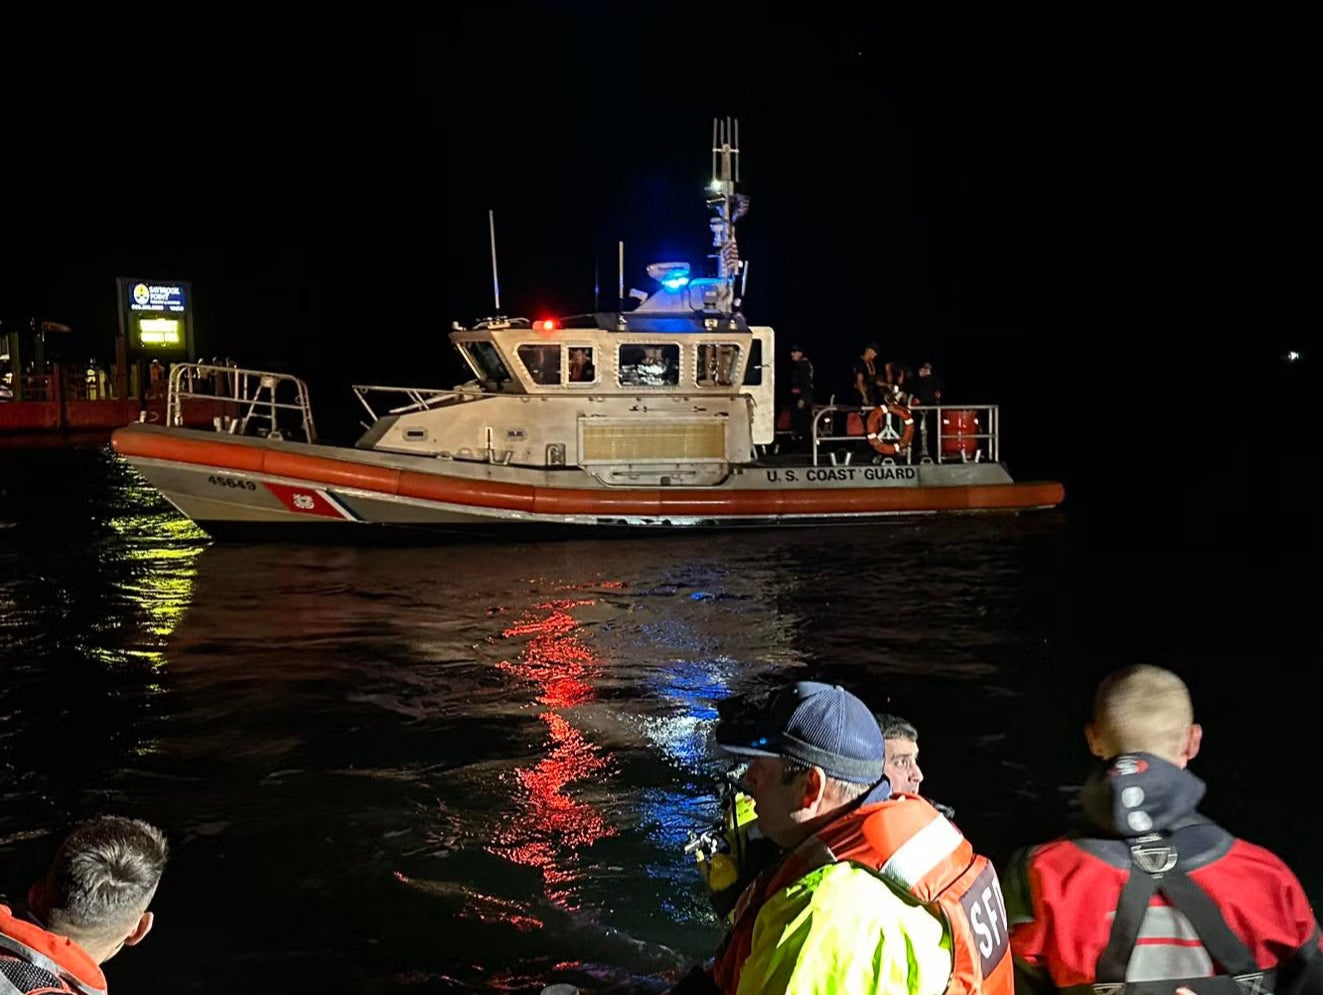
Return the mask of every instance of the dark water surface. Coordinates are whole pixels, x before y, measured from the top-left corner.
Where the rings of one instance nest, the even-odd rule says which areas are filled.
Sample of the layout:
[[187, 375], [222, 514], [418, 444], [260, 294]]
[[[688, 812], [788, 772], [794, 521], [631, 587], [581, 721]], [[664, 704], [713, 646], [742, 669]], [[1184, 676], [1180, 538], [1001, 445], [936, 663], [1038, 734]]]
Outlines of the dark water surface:
[[714, 777], [723, 767], [708, 743], [717, 700], [793, 676], [838, 681], [919, 725], [928, 792], [951, 805], [976, 847], [1000, 859], [1015, 845], [1054, 834], [1089, 763], [1080, 732], [1092, 686], [1105, 670], [1137, 659], [1171, 665], [1191, 683], [1207, 739], [1193, 769], [1209, 781], [1208, 813], [1286, 856], [1315, 898], [1323, 896], [1323, 860], [1300, 825], [1316, 776], [1316, 709], [1308, 692], [1319, 660], [1318, 589], [1304, 549], [1188, 539], [1177, 513], [1066, 511], [860, 529], [400, 550], [212, 545], [100, 445], [0, 451], [0, 892], [20, 899], [70, 821], [104, 810], [143, 816], [165, 827], [175, 847], [149, 939], [106, 965], [116, 992], [234, 992], [271, 984], [327, 992], [534, 991], [562, 979], [591, 990], [656, 991], [672, 969], [710, 953], [720, 933], [682, 843], [714, 816]]

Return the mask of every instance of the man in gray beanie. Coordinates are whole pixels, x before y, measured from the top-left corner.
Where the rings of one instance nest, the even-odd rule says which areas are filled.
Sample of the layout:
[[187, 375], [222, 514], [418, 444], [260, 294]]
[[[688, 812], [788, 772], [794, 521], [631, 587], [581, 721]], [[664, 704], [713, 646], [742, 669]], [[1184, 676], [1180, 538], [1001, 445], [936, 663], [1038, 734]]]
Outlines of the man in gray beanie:
[[710, 966], [690, 973], [673, 993], [763, 993], [838, 992], [936, 994], [950, 991], [1012, 995], [1011, 967], [1000, 888], [993, 865], [976, 853], [956, 828], [921, 797], [892, 795], [884, 773], [885, 743], [874, 714], [859, 698], [838, 685], [802, 681], [760, 697], [730, 699], [720, 704], [716, 740], [722, 751], [750, 759], [743, 784], [754, 800], [760, 831], [784, 850], [781, 858], [754, 878], [735, 906], [732, 926]]

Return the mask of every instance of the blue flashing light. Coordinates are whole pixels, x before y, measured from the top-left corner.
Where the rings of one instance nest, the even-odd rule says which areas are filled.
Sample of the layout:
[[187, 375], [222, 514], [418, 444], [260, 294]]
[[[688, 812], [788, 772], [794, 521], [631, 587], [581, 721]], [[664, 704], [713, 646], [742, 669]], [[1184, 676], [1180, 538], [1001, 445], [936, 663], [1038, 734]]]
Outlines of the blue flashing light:
[[691, 268], [689, 262], [677, 261], [650, 263], [646, 268], [648, 275], [667, 289], [673, 291], [685, 286], [690, 282]]

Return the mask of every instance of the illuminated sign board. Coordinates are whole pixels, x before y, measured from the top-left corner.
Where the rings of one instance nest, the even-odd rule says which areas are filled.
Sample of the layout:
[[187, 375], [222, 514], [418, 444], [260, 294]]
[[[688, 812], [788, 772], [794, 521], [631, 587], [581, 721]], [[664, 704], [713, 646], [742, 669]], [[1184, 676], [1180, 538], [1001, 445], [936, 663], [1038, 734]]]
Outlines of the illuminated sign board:
[[130, 277], [118, 277], [116, 281], [120, 332], [131, 352], [139, 357], [158, 354], [175, 358], [182, 352], [193, 358], [194, 338], [191, 284], [187, 281]]
[[157, 311], [182, 313], [186, 311], [185, 290], [183, 284], [155, 284], [138, 280], [130, 285], [128, 306], [131, 311]]

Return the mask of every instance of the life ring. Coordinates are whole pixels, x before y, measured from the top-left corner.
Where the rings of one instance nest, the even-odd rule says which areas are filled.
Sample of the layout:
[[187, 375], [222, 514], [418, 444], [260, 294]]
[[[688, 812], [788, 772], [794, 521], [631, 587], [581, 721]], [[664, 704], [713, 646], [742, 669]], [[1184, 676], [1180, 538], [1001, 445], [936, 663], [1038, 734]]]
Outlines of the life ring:
[[[899, 404], [892, 403], [876, 407], [868, 415], [866, 425], [866, 437], [875, 450], [883, 455], [896, 455], [907, 449], [912, 441], [915, 429], [914, 420], [909, 410]], [[893, 415], [902, 420], [903, 428], [898, 436], [890, 426], [889, 415]], [[879, 435], [884, 426], [890, 430], [890, 434], [885, 438]]]

